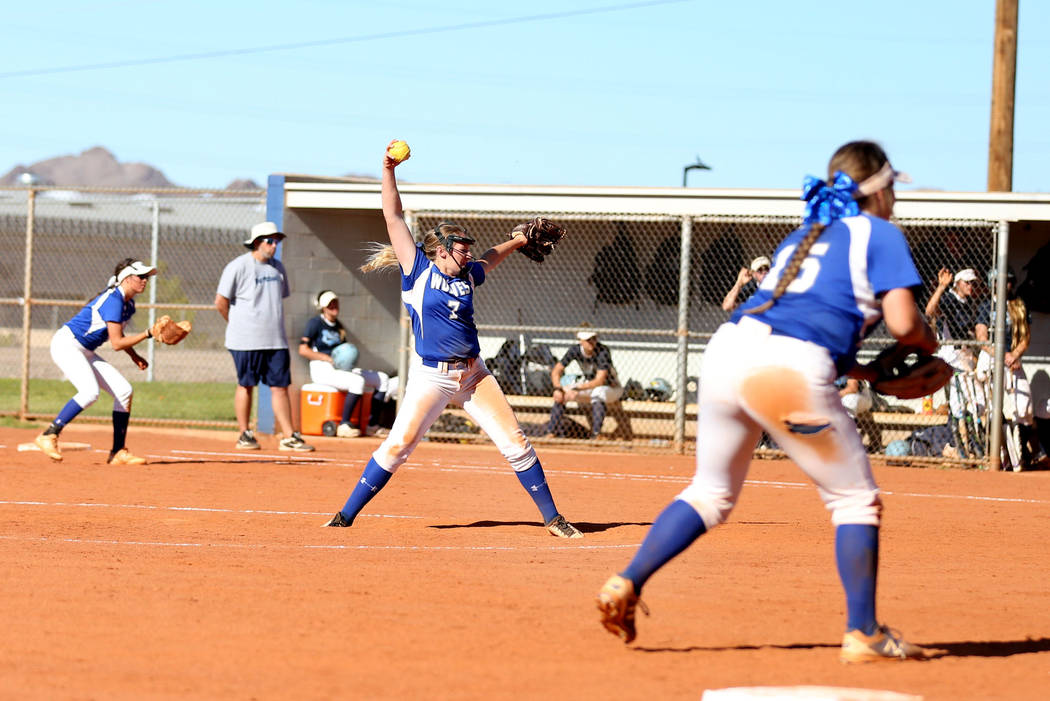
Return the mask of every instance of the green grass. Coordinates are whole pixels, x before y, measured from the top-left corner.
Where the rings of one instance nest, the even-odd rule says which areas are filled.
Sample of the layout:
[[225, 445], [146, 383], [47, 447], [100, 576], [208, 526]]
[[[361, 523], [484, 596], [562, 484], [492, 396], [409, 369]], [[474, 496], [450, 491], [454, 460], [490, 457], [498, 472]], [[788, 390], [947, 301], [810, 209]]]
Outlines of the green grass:
[[[155, 418], [194, 421], [234, 421], [233, 399], [236, 385], [232, 383], [139, 382], [135, 384], [132, 412], [133, 419]], [[30, 379], [28, 409], [30, 414], [55, 415], [76, 392], [68, 381]], [[19, 408], [21, 384], [19, 379], [0, 379], [0, 412], [17, 412]], [[83, 412], [83, 416], [110, 417], [113, 405], [111, 396], [103, 391], [98, 401]]]

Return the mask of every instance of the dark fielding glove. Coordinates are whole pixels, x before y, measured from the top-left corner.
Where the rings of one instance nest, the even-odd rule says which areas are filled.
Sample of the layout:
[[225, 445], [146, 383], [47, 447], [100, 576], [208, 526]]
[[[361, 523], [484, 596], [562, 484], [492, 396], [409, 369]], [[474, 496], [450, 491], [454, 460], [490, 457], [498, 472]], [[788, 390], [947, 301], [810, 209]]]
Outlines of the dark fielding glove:
[[530, 221], [515, 226], [510, 235], [512, 238], [518, 233], [524, 234], [527, 243], [517, 250], [532, 260], [538, 262], [543, 262], [545, 258], [553, 253], [555, 246], [566, 236], [566, 230], [549, 219], [540, 216]]
[[[929, 395], [941, 388], [951, 379], [954, 371], [946, 362], [939, 358], [921, 353], [910, 347], [894, 344], [881, 352], [871, 363], [878, 373], [877, 379], [872, 382], [872, 389], [881, 394], [894, 396], [903, 399], [914, 399]], [[909, 362], [911, 355], [915, 358]]]

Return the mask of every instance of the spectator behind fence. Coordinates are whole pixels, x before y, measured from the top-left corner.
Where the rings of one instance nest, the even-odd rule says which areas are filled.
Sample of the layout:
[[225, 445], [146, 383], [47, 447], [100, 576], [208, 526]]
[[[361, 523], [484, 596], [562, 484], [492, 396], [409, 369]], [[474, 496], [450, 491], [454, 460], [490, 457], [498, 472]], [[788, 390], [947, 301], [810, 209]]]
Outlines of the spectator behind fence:
[[723, 300], [722, 305], [723, 311], [732, 312], [740, 302], [749, 298], [765, 278], [770, 269], [770, 259], [765, 256], [759, 256], [752, 261], [749, 267], [740, 268], [736, 281]]
[[[941, 344], [937, 354], [959, 372], [972, 373], [975, 367], [975, 355], [972, 347], [956, 345], [951, 341], [974, 340], [977, 311], [977, 303], [974, 293], [974, 286], [977, 276], [972, 268], [962, 269], [954, 275], [946, 268], [941, 268], [938, 274], [937, 286], [927, 303], [925, 313], [936, 330]], [[968, 402], [965, 391], [960, 388], [960, 382], [949, 381], [946, 391], [952, 416], [958, 419], [964, 416]]]
[[[1021, 360], [1030, 343], [1031, 335], [1031, 317], [1024, 302], [1016, 293], [1016, 278], [1012, 270], [1007, 270], [1006, 295], [1005, 342], [1007, 349], [1004, 354], [1005, 369], [1003, 379], [1003, 412], [1005, 421], [1017, 424], [1020, 434], [1021, 454], [1013, 466], [1016, 472], [1046, 461], [1046, 455], [1041, 446], [1035, 428], [1031, 388]], [[995, 325], [997, 271], [993, 268], [987, 272], [988, 286], [992, 294], [981, 302], [978, 308], [975, 330], [976, 339], [982, 343], [976, 369], [978, 379], [985, 382], [991, 381], [994, 355], [990, 334]]]
[[284, 265], [274, 257], [279, 242], [286, 237], [273, 222], [263, 222], [253, 226], [244, 246], [250, 250], [228, 263], [222, 272], [214, 304], [227, 323], [225, 344], [234, 360], [238, 381], [235, 397], [235, 412], [241, 433], [235, 448], [245, 450], [257, 450], [261, 448], [249, 424], [254, 387], [261, 382], [270, 386], [274, 417], [284, 436], [279, 443], [279, 450], [305, 452], [314, 450], [293, 427], [288, 389], [291, 383], [290, 358], [284, 324], [283, 299], [291, 293]]
[[[347, 393], [343, 408], [342, 418], [335, 434], [339, 437], [353, 437], [370, 434], [369, 419], [374, 395], [384, 383], [383, 373], [356, 367], [356, 347], [353, 351], [353, 358], [348, 367], [336, 367], [332, 353], [338, 347], [347, 343], [347, 331], [338, 317], [340, 310], [339, 298], [332, 290], [323, 290], [316, 298], [315, 305], [321, 313], [307, 321], [298, 350], [299, 355], [309, 360], [310, 377], [312, 382], [328, 385]], [[367, 397], [362, 411], [368, 411], [369, 416], [363, 416], [365, 425], [358, 425], [352, 417], [358, 403]]]
[[[554, 401], [546, 431], [547, 437], [560, 437], [564, 435], [564, 412], [567, 401], [575, 401], [580, 407], [589, 401], [591, 410], [591, 439], [599, 437], [606, 415], [608, 404], [619, 401], [624, 391], [618, 380], [617, 374], [611, 360], [611, 353], [608, 347], [599, 342], [597, 332], [583, 323], [577, 334], [578, 343], [572, 346], [554, 366], [551, 372]], [[566, 369], [575, 360], [582, 374], [582, 379], [563, 388], [561, 382]]]

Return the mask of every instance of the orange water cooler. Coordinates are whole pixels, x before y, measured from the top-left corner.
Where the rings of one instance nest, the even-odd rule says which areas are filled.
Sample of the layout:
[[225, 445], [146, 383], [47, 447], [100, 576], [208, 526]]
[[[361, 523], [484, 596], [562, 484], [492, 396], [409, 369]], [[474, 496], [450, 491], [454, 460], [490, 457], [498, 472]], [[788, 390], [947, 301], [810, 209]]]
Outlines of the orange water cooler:
[[[346, 393], [328, 385], [312, 383], [301, 386], [300, 395], [301, 434], [334, 436], [341, 421], [346, 397]], [[363, 401], [372, 397], [370, 393], [354, 408], [352, 419], [362, 430], [367, 426], [370, 413], [370, 401]]]

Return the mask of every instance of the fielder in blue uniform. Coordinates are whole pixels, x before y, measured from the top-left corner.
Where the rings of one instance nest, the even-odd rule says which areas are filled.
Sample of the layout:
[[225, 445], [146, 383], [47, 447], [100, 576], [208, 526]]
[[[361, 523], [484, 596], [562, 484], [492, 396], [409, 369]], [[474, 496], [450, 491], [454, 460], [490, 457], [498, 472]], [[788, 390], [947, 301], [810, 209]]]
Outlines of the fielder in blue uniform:
[[148, 367], [148, 362], [134, 350], [134, 346], [150, 337], [150, 329], [126, 336], [125, 327], [135, 313], [134, 297], [145, 290], [150, 277], [156, 274], [155, 268], [128, 257], [117, 264], [105, 290], [94, 298], [54, 334], [50, 347], [53, 360], [77, 391], [42, 434], [35, 439], [37, 446], [54, 461], [62, 461], [62, 456], [58, 444], [58, 435], [82, 411], [97, 400], [101, 389], [112, 395], [114, 401], [112, 414], [113, 444], [107, 461], [111, 464], [144, 464], [146, 460], [129, 452], [125, 445], [133, 393], [131, 385], [115, 367], [94, 352], [107, 341], [115, 351], [124, 351], [141, 371]]
[[851, 662], [928, 657], [929, 651], [907, 642], [876, 619], [876, 579], [882, 502], [863, 446], [853, 421], [842, 406], [834, 381], [843, 372], [863, 380], [875, 380], [875, 370], [855, 363], [858, 344], [881, 318], [897, 341], [931, 354], [937, 349], [936, 337], [917, 308], [912, 288], [921, 282], [902, 232], [887, 221], [894, 209], [894, 180], [902, 179], [877, 143], [863, 141], [844, 144], [830, 159], [827, 182], [810, 177], [805, 182], [806, 217], [802, 227], [788, 236], [775, 251], [772, 269], [752, 297], [713, 336], [704, 355], [699, 396], [696, 473], [690, 485], [659, 515], [630, 564], [603, 585], [597, 601], [604, 627], [628, 643], [635, 638], [635, 610], [642, 587], [653, 574], [704, 533], [724, 521], [736, 505], [761, 431], [766, 431], [815, 483], [835, 526], [837, 567], [846, 596], [847, 619], [840, 659]]
[[406, 223], [394, 173], [397, 163], [387, 154], [383, 164], [382, 203], [391, 245], [379, 247], [362, 268], [365, 272], [398, 266], [401, 272], [402, 300], [411, 317], [416, 356], [409, 374], [402, 404], [388, 436], [372, 456], [344, 507], [325, 526], [349, 527], [363, 508], [407, 459], [424, 435], [450, 402], [459, 403], [481, 429], [492, 439], [539, 510], [547, 530], [556, 537], [579, 538], [583, 535], [558, 512], [537, 455], [522, 431], [500, 387], [483, 362], [474, 317], [474, 291], [506, 256], [527, 243], [522, 233], [489, 249], [476, 261], [470, 250], [475, 242], [462, 227], [445, 221], [436, 227], [417, 245]]

